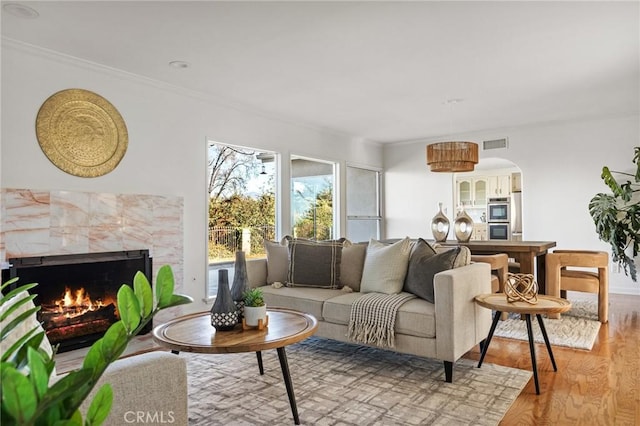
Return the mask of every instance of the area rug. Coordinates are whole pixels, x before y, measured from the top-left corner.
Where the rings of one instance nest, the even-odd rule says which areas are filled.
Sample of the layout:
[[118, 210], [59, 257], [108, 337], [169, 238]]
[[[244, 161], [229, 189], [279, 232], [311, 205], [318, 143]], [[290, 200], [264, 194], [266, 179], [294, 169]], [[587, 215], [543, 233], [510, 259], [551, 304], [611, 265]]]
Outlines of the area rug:
[[[559, 320], [544, 318], [544, 324], [551, 344], [555, 346], [561, 346], [587, 350], [591, 350], [597, 337], [600, 326], [597, 313], [597, 302], [589, 300], [572, 301], [572, 307], [570, 311], [561, 315]], [[520, 340], [528, 340], [526, 321], [520, 319], [520, 314], [510, 314], [508, 320], [500, 321], [493, 335]], [[544, 343], [543, 337], [536, 319], [532, 318], [532, 323], [534, 334], [534, 341], [538, 343]]]
[[[454, 383], [444, 382], [443, 362], [368, 347], [312, 337], [286, 348], [301, 425], [497, 425], [533, 374], [529, 371], [487, 364], [478, 369], [476, 361], [461, 359], [454, 366]], [[276, 350], [263, 351], [265, 375], [259, 376], [255, 353], [213, 355], [180, 353], [188, 360], [189, 406], [189, 425], [293, 425], [293, 420]]]

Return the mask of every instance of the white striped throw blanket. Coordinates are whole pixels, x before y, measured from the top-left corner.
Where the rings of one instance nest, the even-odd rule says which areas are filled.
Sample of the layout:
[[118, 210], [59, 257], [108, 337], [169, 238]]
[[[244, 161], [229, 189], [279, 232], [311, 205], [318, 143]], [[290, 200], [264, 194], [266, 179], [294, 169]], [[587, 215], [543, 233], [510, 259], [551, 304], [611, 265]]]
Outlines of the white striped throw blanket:
[[404, 292], [397, 294], [368, 293], [356, 300], [351, 307], [349, 326], [347, 337], [353, 342], [391, 348], [395, 348], [395, 335], [394, 330], [397, 312], [401, 305], [417, 296]]

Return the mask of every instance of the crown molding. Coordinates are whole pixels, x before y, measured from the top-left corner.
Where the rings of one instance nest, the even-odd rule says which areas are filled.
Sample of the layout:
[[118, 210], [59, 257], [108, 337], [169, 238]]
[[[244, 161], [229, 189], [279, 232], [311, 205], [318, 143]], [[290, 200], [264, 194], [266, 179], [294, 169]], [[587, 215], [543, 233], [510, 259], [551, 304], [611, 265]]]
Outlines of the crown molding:
[[108, 66], [39, 46], [2, 36], [2, 49], [9, 49], [25, 53], [52, 61], [81, 68], [93, 72], [115, 77], [135, 83], [144, 85], [201, 101], [216, 107], [234, 110], [241, 113], [253, 115], [261, 118], [313, 131], [319, 133], [329, 134], [370, 145], [380, 147], [380, 142], [370, 140], [336, 129], [298, 121], [267, 111], [258, 109], [217, 95], [189, 89]]

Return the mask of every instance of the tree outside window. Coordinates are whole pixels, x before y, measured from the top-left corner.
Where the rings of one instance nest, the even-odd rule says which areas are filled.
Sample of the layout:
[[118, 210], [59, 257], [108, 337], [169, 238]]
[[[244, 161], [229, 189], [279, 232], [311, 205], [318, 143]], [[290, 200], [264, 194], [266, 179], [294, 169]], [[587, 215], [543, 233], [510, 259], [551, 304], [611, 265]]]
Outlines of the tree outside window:
[[264, 256], [263, 238], [275, 238], [275, 180], [274, 155], [247, 148], [242, 148], [219, 144], [209, 144], [208, 188], [209, 196], [209, 259], [210, 263], [234, 260], [236, 250], [243, 250], [249, 257]]

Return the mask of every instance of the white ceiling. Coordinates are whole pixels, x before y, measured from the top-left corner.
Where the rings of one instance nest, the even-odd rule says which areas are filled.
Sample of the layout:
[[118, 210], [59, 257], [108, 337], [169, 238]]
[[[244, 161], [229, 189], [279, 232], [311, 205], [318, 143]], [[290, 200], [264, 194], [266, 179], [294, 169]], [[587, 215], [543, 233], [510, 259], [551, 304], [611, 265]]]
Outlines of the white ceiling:
[[[281, 2], [145, 1], [139, 2], [23, 1], [40, 15], [34, 19], [24, 19], [2, 11], [2, 36], [206, 94], [218, 102], [302, 124], [331, 129], [373, 141], [390, 142], [428, 138], [461, 132], [548, 122], [640, 113], [640, 2], [396, 2]], [[191, 67], [181, 70], [167, 65], [173, 60], [187, 61]], [[446, 104], [448, 99], [464, 99], [456, 104]]]

